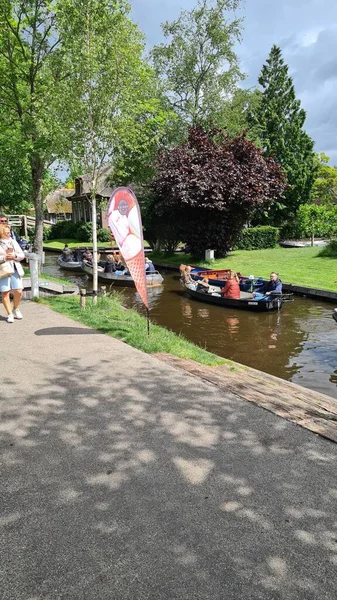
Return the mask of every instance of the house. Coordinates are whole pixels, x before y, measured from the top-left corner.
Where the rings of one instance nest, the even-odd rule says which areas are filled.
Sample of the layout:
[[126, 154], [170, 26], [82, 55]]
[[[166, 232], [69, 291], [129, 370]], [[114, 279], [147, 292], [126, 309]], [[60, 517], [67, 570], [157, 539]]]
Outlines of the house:
[[45, 200], [46, 207], [45, 216], [46, 219], [55, 223], [60, 220], [71, 220], [72, 216], [72, 204], [69, 200], [70, 197], [72, 197], [76, 190], [72, 189], [60, 188], [48, 194]]
[[[89, 223], [92, 219], [91, 190], [91, 173], [75, 178], [75, 190], [70, 199], [72, 206], [72, 218], [75, 223], [83, 221]], [[97, 215], [98, 227], [107, 227], [105, 215], [106, 204], [112, 193], [113, 189], [110, 185], [110, 180], [113, 168], [110, 164], [100, 169], [97, 179]]]

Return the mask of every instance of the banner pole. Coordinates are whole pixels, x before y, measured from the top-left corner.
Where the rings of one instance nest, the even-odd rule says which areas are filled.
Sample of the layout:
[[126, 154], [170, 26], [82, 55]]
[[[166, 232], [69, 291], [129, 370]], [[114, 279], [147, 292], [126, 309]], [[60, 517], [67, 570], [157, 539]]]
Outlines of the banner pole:
[[146, 308], [147, 314], [147, 334], [149, 337], [150, 333], [150, 323], [149, 314], [149, 310], [150, 309]]

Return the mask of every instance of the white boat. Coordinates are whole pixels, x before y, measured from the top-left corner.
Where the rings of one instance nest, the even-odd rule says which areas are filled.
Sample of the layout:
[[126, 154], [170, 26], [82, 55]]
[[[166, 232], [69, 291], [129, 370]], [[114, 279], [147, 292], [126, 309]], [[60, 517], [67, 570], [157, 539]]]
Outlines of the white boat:
[[62, 256], [57, 257], [57, 262], [60, 267], [66, 270], [73, 271], [82, 272], [82, 265], [81, 261], [65, 261], [62, 257]]
[[[102, 282], [109, 283], [113, 283], [114, 285], [128, 287], [135, 287], [135, 283], [131, 275], [118, 274], [114, 273], [105, 273], [102, 267], [98, 266], [98, 280]], [[146, 275], [146, 283], [147, 287], [155, 287], [161, 285], [163, 281], [162, 275], [157, 271], [155, 273]], [[86, 261], [82, 261], [82, 270], [90, 276], [92, 277], [93, 267]]]

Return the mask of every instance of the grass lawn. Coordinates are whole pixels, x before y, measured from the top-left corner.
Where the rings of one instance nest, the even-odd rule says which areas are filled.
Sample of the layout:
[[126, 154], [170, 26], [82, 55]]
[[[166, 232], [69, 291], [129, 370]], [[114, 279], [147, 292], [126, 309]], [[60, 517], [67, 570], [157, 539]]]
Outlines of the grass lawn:
[[157, 259], [165, 262], [179, 265], [180, 263], [210, 267], [217, 269], [230, 268], [244, 275], [250, 275], [268, 277], [271, 271], [276, 271], [284, 282], [337, 292], [337, 258], [318, 256], [323, 248], [315, 247], [295, 248], [297, 249], [276, 247], [268, 249], [247, 251], [240, 250], [232, 252], [227, 258], [215, 260], [212, 264], [193, 260], [190, 255], [179, 253], [172, 255], [159, 254], [153, 255], [153, 260]]
[[75, 320], [121, 340], [136, 348], [150, 354], [160, 352], [164, 352], [182, 358], [188, 358], [203, 364], [213, 366], [225, 363], [232, 363], [208, 352], [188, 341], [182, 336], [178, 335], [167, 329], [152, 323], [150, 325], [150, 336], [147, 335], [147, 325], [146, 318], [138, 314], [135, 310], [125, 309], [122, 304], [123, 300], [122, 294], [117, 292], [110, 297], [99, 297], [97, 306], [93, 306], [91, 298], [87, 298], [87, 305], [85, 309], [80, 309], [80, 296], [52, 296], [39, 299], [38, 301], [49, 306], [53, 309]]
[[[44, 241], [43, 244], [44, 248], [54, 248], [62, 250], [67, 243], [70, 248], [87, 247], [85, 246], [92, 247], [92, 242], [81, 242], [72, 238], [60, 238], [62, 239]], [[97, 247], [109, 247], [111, 243], [107, 242], [99, 242]]]

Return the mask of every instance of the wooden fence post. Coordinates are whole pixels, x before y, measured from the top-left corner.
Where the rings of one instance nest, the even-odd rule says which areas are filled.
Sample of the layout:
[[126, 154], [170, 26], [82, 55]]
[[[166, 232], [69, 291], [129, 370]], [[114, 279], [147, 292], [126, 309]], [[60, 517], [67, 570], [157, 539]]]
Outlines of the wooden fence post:
[[85, 309], [86, 305], [86, 289], [80, 289], [80, 305], [81, 309]]

